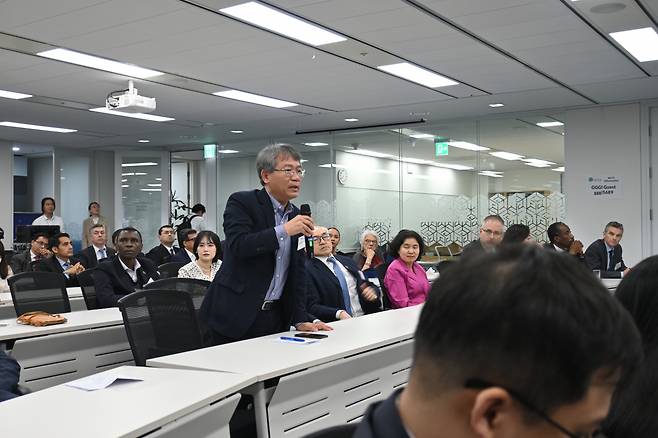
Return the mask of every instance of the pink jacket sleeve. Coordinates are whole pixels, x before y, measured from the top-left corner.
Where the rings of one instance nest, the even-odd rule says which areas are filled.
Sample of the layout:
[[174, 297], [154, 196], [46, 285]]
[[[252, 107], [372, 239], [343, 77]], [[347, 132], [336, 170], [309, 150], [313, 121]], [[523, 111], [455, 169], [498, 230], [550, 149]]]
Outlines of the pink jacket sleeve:
[[391, 306], [394, 308], [401, 308], [409, 306], [409, 297], [407, 289], [406, 279], [407, 275], [397, 262], [392, 262], [388, 269], [385, 276], [384, 283], [388, 291], [389, 298], [391, 302]]

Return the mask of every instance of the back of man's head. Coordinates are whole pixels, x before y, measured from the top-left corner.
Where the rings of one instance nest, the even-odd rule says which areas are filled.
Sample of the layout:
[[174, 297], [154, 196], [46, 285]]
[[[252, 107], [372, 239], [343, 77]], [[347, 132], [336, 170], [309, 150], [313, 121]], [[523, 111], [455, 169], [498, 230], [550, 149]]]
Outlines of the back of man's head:
[[524, 395], [534, 406], [546, 412], [584, 398], [595, 373], [603, 372], [614, 384], [617, 378], [626, 376], [642, 355], [637, 330], [628, 314], [592, 274], [569, 257], [528, 245], [514, 245], [497, 252], [465, 260], [449, 270], [436, 281], [421, 314], [415, 337], [414, 367], [412, 374], [424, 384], [421, 388], [422, 397], [432, 401], [447, 390], [462, 388], [469, 379], [488, 381]]

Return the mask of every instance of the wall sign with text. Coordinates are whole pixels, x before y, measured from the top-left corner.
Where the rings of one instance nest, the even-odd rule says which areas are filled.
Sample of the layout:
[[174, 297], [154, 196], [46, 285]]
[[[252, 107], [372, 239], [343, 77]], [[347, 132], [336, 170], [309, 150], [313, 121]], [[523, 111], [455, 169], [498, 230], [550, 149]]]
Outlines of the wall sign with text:
[[595, 177], [591, 176], [587, 178], [587, 186], [586, 191], [595, 199], [619, 199], [622, 195], [622, 186], [620, 177], [607, 176], [605, 177]]

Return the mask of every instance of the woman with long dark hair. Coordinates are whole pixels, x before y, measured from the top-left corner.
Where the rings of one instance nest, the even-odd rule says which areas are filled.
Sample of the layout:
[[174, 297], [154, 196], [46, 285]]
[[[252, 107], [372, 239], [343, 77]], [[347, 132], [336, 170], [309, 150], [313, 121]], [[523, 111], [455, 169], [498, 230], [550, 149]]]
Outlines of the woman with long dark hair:
[[8, 263], [6, 255], [4, 246], [0, 240], [0, 292], [9, 292], [9, 288], [7, 280], [13, 273]]

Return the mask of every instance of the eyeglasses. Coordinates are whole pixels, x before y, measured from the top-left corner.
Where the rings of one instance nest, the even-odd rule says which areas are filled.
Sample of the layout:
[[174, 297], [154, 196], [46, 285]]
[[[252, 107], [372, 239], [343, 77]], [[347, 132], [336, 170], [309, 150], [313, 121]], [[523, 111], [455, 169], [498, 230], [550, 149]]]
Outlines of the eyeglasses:
[[481, 231], [482, 232], [489, 235], [497, 236], [502, 236], [503, 233], [499, 231], [489, 230], [491, 229], [486, 229], [482, 228]]
[[377, 243], [377, 240], [373, 239], [366, 239], [365, 238], [364, 243], [368, 243], [375, 244]]
[[329, 234], [322, 234], [324, 235], [317, 236], [313, 236], [312, 240], [315, 241], [330, 241], [331, 237]]
[[485, 389], [493, 387], [497, 387], [503, 389], [508, 393], [529, 411], [533, 413], [551, 425], [570, 438], [606, 438], [604, 434], [600, 431], [596, 431], [590, 434], [574, 433], [569, 430], [553, 419], [550, 416], [530, 402], [526, 397], [515, 391], [506, 387], [500, 385], [496, 385], [480, 379], [468, 379], [464, 385], [465, 388], [474, 389]]
[[306, 170], [300, 167], [296, 169], [289, 168], [281, 169], [272, 169], [275, 171], [282, 172], [289, 178], [291, 178], [296, 175], [300, 177], [301, 178], [303, 178], [306, 172]]

